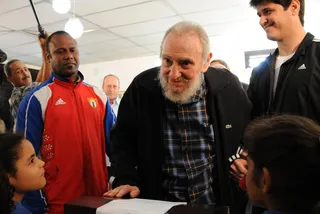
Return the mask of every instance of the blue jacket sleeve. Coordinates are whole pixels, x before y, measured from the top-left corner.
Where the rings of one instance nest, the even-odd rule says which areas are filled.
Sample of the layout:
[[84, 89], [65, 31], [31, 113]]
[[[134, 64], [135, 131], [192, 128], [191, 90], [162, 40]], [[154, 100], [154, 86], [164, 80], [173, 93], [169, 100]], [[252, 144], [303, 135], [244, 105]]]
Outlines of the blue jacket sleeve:
[[[41, 145], [42, 141], [43, 123], [41, 106], [39, 102], [36, 97], [32, 94], [28, 94], [21, 102], [18, 110], [16, 126], [16, 133], [23, 133], [26, 139], [30, 141], [34, 147], [36, 154], [39, 155]], [[41, 189], [36, 191], [26, 192], [22, 201], [22, 204], [30, 211], [34, 214], [42, 214], [47, 211], [46, 206], [46, 201], [44, 193]]]
[[105, 132], [106, 138], [105, 136], [106, 144], [106, 152], [109, 158], [111, 158], [110, 147], [110, 131], [116, 120], [116, 116], [111, 107], [108, 100], [107, 99], [106, 108], [105, 125]]
[[34, 147], [35, 151], [38, 156], [40, 149], [40, 148], [42, 141], [43, 125], [42, 112], [40, 104], [37, 98], [33, 95], [29, 96], [27, 96], [23, 98], [22, 102], [21, 102], [18, 110], [16, 126], [16, 132], [19, 133], [23, 133], [26, 139], [30, 141]]

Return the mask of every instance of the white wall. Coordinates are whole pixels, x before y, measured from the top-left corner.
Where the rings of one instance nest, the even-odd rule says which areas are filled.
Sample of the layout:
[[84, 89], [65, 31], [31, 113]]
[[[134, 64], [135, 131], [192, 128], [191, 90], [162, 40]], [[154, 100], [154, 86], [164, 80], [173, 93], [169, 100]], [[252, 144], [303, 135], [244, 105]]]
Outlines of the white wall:
[[[104, 76], [109, 74], [113, 74], [117, 76], [120, 80], [120, 91], [125, 91], [130, 84], [134, 77], [143, 71], [156, 66], [160, 65], [159, 56], [153, 56], [134, 58], [111, 61], [89, 64], [80, 65], [79, 70], [84, 74], [85, 78], [85, 82], [96, 86], [101, 88], [102, 86]], [[244, 53], [243, 51], [236, 49], [230, 51], [233, 53], [225, 53], [225, 51], [221, 51], [213, 53], [213, 58], [217, 58], [222, 59], [228, 62], [232, 71], [235, 73], [242, 82], [248, 82], [251, 74], [251, 70], [245, 70]]]
[[[109, 61], [97, 63], [80, 65], [79, 70], [84, 74], [85, 78], [85, 82], [96, 86], [101, 88], [102, 86], [104, 76], [109, 74], [113, 74], [117, 76], [120, 80], [120, 91], [125, 91], [130, 84], [134, 77], [143, 71], [156, 66], [160, 65], [159, 57], [155, 55], [156, 56], [151, 56], [118, 60], [114, 61]], [[237, 75], [240, 81], [248, 83], [251, 73], [251, 69], [245, 69], [245, 64], [244, 51], [235, 48], [233, 49], [226, 49], [231, 51], [227, 53], [225, 48], [221, 49], [216, 49], [213, 53], [213, 58], [217, 59], [222, 59], [226, 61], [229, 65], [233, 73]]]
[[98, 63], [80, 65], [79, 70], [84, 74], [85, 78], [85, 82], [97, 86], [101, 88], [102, 86], [104, 76], [109, 74], [113, 74], [117, 76], [120, 80], [120, 90], [123, 91], [127, 89], [134, 77], [143, 71], [156, 66], [156, 64], [159, 60], [159, 56], [146, 56], [148, 57], [143, 57], [126, 59], [113, 61], [109, 61]]
[[[113, 74], [120, 78], [120, 90], [125, 91], [135, 76], [147, 69], [160, 65], [160, 61], [158, 55], [143, 57], [126, 59], [89, 64], [80, 65], [79, 70], [84, 74], [85, 78], [85, 82], [97, 86], [101, 88], [103, 81], [104, 76], [109, 74]], [[212, 48], [213, 55], [213, 59], [223, 59], [228, 63], [230, 68], [233, 73], [237, 75], [240, 81], [248, 83], [251, 73], [251, 69], [245, 69], [245, 62], [244, 51], [252, 50], [252, 48], [246, 47], [242, 47], [238, 44], [231, 43], [227, 46], [221, 46], [217, 45]], [[275, 47], [275, 45], [265, 47], [266, 49]]]
[[[251, 74], [251, 69], [245, 69], [245, 51], [259, 50], [276, 48], [277, 44], [274, 42], [267, 39], [264, 31], [258, 26], [258, 30], [248, 33], [249, 29], [241, 34], [225, 35], [210, 37], [211, 49], [213, 55], [212, 59], [221, 59], [227, 62], [232, 72], [237, 75], [241, 82], [249, 83], [249, 79]], [[120, 78], [120, 90], [125, 91], [135, 76], [141, 72], [152, 67], [160, 65], [160, 61], [158, 56], [153, 56], [125, 59], [114, 61], [109, 61], [98, 63], [80, 65], [80, 70], [85, 76], [85, 81], [93, 85], [100, 87], [102, 86], [103, 78], [108, 74], [114, 74]]]

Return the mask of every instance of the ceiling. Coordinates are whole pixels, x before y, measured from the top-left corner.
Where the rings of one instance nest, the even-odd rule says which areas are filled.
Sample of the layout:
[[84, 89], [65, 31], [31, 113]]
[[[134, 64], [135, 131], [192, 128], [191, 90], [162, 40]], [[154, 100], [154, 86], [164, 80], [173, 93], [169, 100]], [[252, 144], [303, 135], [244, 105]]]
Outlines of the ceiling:
[[[232, 41], [238, 44], [247, 45], [248, 49], [261, 48], [259, 37], [265, 42], [265, 36], [259, 25], [255, 10], [249, 7], [249, 0], [75, 0], [69, 13], [61, 15], [52, 10], [51, 0], [33, 0], [40, 21], [43, 27], [47, 32], [51, 33], [57, 30], [63, 30], [68, 18], [73, 16], [73, 12], [79, 17], [84, 27], [85, 33], [77, 40], [82, 64], [152, 55], [158, 54], [161, 40], [166, 30], [175, 23], [184, 20], [196, 21], [202, 25], [209, 35], [213, 48], [226, 45]], [[41, 66], [41, 51], [37, 39], [37, 24], [28, 0], [0, 0], [0, 48], [6, 52], [9, 59], [16, 58], [33, 65]], [[308, 0], [307, 7], [310, 29], [312, 23], [317, 24], [316, 20], [320, 19], [318, 11], [310, 12], [312, 8], [320, 8], [320, 0]]]

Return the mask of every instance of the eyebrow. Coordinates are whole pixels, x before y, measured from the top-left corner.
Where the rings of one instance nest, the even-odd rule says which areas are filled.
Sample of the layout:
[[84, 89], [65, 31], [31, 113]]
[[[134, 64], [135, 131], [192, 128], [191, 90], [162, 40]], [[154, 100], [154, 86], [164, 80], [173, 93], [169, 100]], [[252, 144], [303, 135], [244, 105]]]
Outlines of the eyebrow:
[[263, 8], [261, 11], [261, 12], [260, 14], [260, 12], [257, 12], [258, 17], [260, 15], [261, 15], [262, 12], [263, 13], [265, 13], [269, 10], [274, 10], [272, 8], [266, 7], [267, 8]]
[[17, 71], [27, 68], [26, 66], [22, 68], [20, 67], [14, 70]]
[[162, 58], [165, 58], [163, 57], [171, 59], [173, 58], [165, 54], [162, 54]]
[[55, 51], [62, 50], [74, 49], [78, 48], [74, 46], [71, 47], [60, 47], [55, 49]]
[[181, 64], [184, 62], [191, 62], [189, 63], [194, 64], [194, 61], [192, 59], [186, 58], [182, 58], [178, 60], [180, 65]]

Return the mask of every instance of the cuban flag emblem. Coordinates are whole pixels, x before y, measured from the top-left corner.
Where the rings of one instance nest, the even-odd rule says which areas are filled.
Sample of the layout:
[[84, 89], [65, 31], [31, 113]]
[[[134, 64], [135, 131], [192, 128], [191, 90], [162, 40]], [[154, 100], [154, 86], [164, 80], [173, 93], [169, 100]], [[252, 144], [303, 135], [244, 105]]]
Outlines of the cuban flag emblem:
[[97, 108], [97, 99], [95, 98], [88, 98], [89, 103], [91, 107], [96, 108]]

